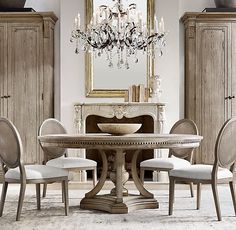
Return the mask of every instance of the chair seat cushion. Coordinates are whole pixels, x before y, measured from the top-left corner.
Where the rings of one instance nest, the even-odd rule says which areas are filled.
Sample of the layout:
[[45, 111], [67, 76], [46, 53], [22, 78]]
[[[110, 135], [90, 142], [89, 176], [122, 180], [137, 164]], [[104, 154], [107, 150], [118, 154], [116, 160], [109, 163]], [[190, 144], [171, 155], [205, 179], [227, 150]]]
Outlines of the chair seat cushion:
[[[211, 165], [195, 164], [197, 165], [191, 165], [188, 167], [176, 169], [171, 170], [169, 175], [171, 176], [183, 178], [195, 179], [206, 180], [210, 180], [211, 178], [213, 166]], [[230, 170], [223, 168], [221, 168], [219, 167], [217, 175], [217, 179], [219, 179], [232, 178], [233, 176], [232, 172]]]
[[168, 158], [159, 158], [151, 159], [143, 161], [140, 163], [140, 167], [144, 167], [156, 169], [161, 169], [172, 170], [174, 168], [180, 168], [184, 167], [189, 166], [191, 165], [189, 161], [179, 158], [175, 157], [172, 157]]
[[46, 164], [46, 165], [60, 168], [67, 169], [84, 168], [92, 168], [97, 166], [97, 162], [89, 159], [87, 159], [76, 157], [59, 157], [61, 158], [56, 158], [48, 161]]
[[[42, 165], [25, 165], [26, 179], [29, 180], [46, 179], [63, 177], [67, 177], [68, 175], [68, 171], [66, 171], [66, 170], [48, 166]], [[20, 171], [18, 166], [17, 168], [8, 170], [5, 176], [6, 179], [10, 179], [19, 180], [20, 178]]]

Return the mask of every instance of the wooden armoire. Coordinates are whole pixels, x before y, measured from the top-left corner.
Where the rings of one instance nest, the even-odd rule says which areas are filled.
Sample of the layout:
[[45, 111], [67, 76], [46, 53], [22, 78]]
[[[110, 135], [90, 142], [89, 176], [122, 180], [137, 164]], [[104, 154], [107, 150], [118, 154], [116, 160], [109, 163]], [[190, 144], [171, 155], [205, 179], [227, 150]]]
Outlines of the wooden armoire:
[[195, 121], [199, 129], [200, 134], [204, 138], [199, 148], [196, 152], [196, 161], [199, 163], [214, 163], [214, 148], [218, 132], [226, 120], [236, 115], [236, 39], [236, 13], [207, 13], [186, 13], [181, 19], [185, 27], [185, 116]]
[[38, 12], [26, 12], [24, 13], [0, 13], [0, 116], [7, 117], [14, 123], [18, 130], [22, 139], [24, 151], [22, 158], [23, 162], [27, 164], [42, 163], [42, 153], [38, 144], [37, 135], [38, 129], [42, 121], [46, 118], [54, 116], [54, 100], [53, 96], [54, 80], [54, 26], [58, 18], [51, 12], [38, 13]]

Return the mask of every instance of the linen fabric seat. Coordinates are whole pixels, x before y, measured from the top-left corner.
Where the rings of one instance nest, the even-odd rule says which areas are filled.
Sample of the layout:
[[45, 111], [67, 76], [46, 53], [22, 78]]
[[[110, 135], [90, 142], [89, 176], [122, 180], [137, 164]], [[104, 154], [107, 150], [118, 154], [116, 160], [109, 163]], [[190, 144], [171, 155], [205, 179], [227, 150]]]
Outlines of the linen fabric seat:
[[143, 167], [151, 167], [157, 169], [157, 168], [165, 170], [170, 170], [174, 168], [178, 168], [190, 166], [192, 164], [189, 161], [179, 158], [172, 156], [168, 158], [158, 158], [146, 160], [140, 163], [140, 166]]
[[[75, 170], [75, 171], [90, 170], [92, 171], [93, 179], [93, 186], [97, 185], [96, 184], [97, 178], [97, 162], [89, 159], [79, 158], [81, 157], [68, 157], [67, 151], [68, 150], [64, 148], [50, 147], [43, 147], [39, 141], [40, 145], [43, 150], [44, 154], [44, 160], [43, 164], [50, 166], [51, 166], [68, 170], [68, 171]], [[49, 118], [44, 121], [41, 125], [39, 129], [39, 136], [45, 135], [56, 134], [66, 134], [67, 132], [65, 128], [61, 123], [61, 122], [56, 119], [52, 118]], [[43, 193], [43, 197], [47, 196], [46, 195], [46, 185], [45, 183]]]
[[[170, 170], [169, 176], [180, 177], [184, 177], [188, 179], [192, 179], [197, 178], [200, 180], [211, 180], [212, 176], [213, 165], [204, 165], [196, 164], [189, 167], [186, 167], [175, 169], [171, 171]], [[233, 175], [231, 171], [225, 168], [218, 167], [217, 179], [221, 179], [232, 178]]]
[[[181, 149], [170, 149], [168, 158], [156, 158], [143, 161], [140, 164], [140, 177], [142, 182], [144, 183], [144, 176], [145, 170], [158, 171], [166, 171], [168, 172], [175, 168], [183, 167], [187, 167], [191, 165], [192, 162], [193, 148], [185, 148]], [[174, 124], [170, 131], [170, 134], [187, 134], [198, 135], [198, 130], [196, 125], [192, 120], [186, 119], [181, 119]], [[190, 190], [192, 198], [194, 196], [192, 183], [190, 183]]]
[[89, 164], [90, 166], [91, 167], [95, 167], [96, 169], [97, 164], [96, 162], [88, 159], [86, 159], [75, 157], [61, 157], [59, 158], [53, 159], [48, 161], [48, 162], [45, 164], [49, 166], [61, 168], [69, 170], [70, 169], [87, 168]]
[[20, 183], [20, 191], [17, 211], [16, 220], [20, 220], [20, 216], [21, 212], [26, 188], [26, 184], [36, 184], [37, 209], [39, 210], [41, 208], [40, 199], [40, 184], [43, 183], [59, 182], [62, 183], [62, 190], [65, 203], [65, 214], [68, 215], [69, 208], [68, 203], [68, 173], [66, 170], [48, 166], [44, 165], [28, 165], [24, 166], [21, 162], [21, 156], [23, 152], [22, 142], [19, 134], [12, 122], [5, 118], [0, 118], [0, 160], [2, 165], [3, 173], [3, 182], [1, 199], [0, 208], [0, 216], [2, 216], [9, 182], [10, 183]]
[[[26, 182], [28, 180], [32, 180], [49, 179], [53, 177], [67, 177], [68, 175], [68, 171], [59, 169], [58, 168], [42, 165], [25, 165]], [[20, 180], [21, 176], [20, 170], [18, 166], [17, 168], [8, 170], [5, 175], [5, 178], [9, 180]]]
[[[173, 211], [174, 192], [175, 182], [180, 181], [187, 181], [197, 183], [198, 185], [205, 184], [211, 184], [213, 194], [214, 198], [217, 215], [219, 221], [222, 219], [221, 214], [218, 195], [217, 187], [217, 183], [229, 183], [232, 198], [234, 207], [235, 214], [236, 216], [236, 205], [235, 186], [233, 176], [235, 170], [236, 154], [235, 142], [236, 144], [236, 118], [232, 118], [225, 123], [219, 132], [216, 142], [215, 147], [215, 158], [214, 165], [210, 165], [198, 164], [187, 167], [180, 168], [171, 170], [169, 174], [170, 181], [169, 188], [169, 215], [172, 215]], [[199, 189], [197, 190], [198, 194], [197, 196], [199, 200], [201, 196], [201, 190]]]

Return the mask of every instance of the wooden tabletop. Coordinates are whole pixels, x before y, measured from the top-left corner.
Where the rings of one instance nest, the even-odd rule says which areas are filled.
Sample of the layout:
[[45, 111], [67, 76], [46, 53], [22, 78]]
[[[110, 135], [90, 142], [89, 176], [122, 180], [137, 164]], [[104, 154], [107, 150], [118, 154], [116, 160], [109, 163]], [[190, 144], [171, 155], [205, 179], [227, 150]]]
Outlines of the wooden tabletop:
[[52, 147], [75, 148], [97, 149], [101, 148], [106, 149], [118, 148], [123, 149], [144, 149], [167, 148], [193, 148], [198, 147], [203, 137], [196, 135], [174, 134], [164, 134], [142, 133], [116, 136], [114, 135], [102, 133], [97, 133], [95, 134], [90, 134], [72, 135], [68, 134], [48, 135], [38, 137], [41, 143], [45, 147]]

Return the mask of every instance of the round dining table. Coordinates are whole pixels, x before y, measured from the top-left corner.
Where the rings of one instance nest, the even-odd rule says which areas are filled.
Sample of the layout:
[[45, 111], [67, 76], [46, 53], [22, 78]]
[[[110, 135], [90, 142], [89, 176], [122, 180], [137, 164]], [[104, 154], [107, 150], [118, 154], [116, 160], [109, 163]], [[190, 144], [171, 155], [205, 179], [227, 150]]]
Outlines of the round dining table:
[[[101, 175], [95, 187], [85, 195], [80, 204], [80, 208], [105, 211], [110, 213], [117, 214], [127, 213], [132, 210], [158, 208], [159, 204], [152, 193], [145, 189], [138, 175], [137, 168], [137, 157], [141, 150], [146, 149], [175, 148], [198, 148], [203, 137], [198, 135], [168, 134], [139, 133], [124, 135], [115, 135], [100, 133], [90, 134], [77, 135], [63, 134], [39, 136], [39, 140], [44, 147], [61, 148], [73, 148], [96, 149], [100, 152], [102, 159], [102, 170]], [[107, 178], [108, 170], [108, 163], [106, 151], [114, 151], [114, 167], [110, 174], [110, 178], [115, 186], [109, 194], [99, 194], [103, 187]], [[131, 173], [133, 181], [137, 189], [137, 194], [130, 194], [125, 185], [129, 177], [128, 173], [125, 168], [125, 157], [126, 154], [132, 154], [131, 169]], [[126, 151], [128, 150], [133, 150], [135, 151]]]

